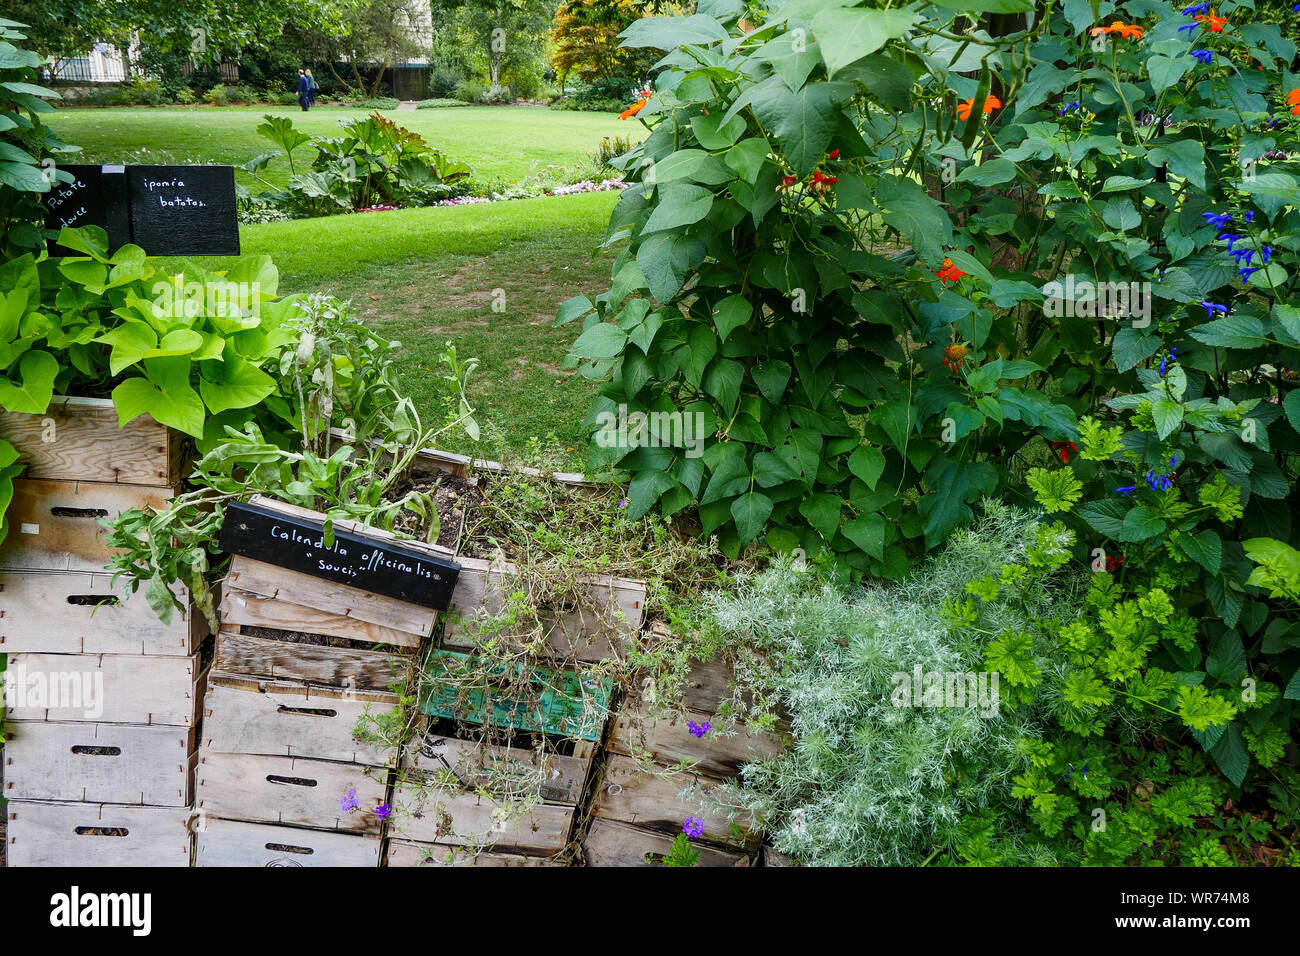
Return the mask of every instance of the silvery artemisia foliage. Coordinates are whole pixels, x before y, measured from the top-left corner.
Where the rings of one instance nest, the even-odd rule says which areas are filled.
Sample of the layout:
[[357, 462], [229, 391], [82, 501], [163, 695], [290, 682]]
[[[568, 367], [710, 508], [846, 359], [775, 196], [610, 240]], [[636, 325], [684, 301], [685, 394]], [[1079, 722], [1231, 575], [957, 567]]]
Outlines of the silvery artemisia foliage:
[[984, 645], [1005, 628], [1034, 630], [1036, 616], [1059, 616], [1077, 603], [1078, 580], [1058, 573], [1047, 586], [1036, 580], [1009, 601], [997, 600], [985, 608], [992, 628], [953, 628], [944, 614], [945, 601], [966, 599], [966, 584], [1010, 564], [1024, 564], [1028, 547], [1068, 548], [1068, 532], [1057, 542], [1026, 513], [986, 501], [983, 517], [972, 529], [957, 533], [944, 550], [906, 582], [868, 589], [845, 589], [809, 572], [799, 573], [787, 561], [744, 579], [734, 593], [713, 595], [708, 613], [726, 634], [750, 645], [778, 667], [775, 690], [792, 721], [795, 743], [782, 756], [744, 767], [742, 785], [729, 785], [720, 794], [726, 804], [762, 815], [774, 848], [805, 863], [827, 865], [918, 865], [958, 840], [962, 817], [969, 811], [1010, 805], [1010, 780], [1026, 766], [1016, 741], [1031, 728], [1031, 714], [1002, 705], [995, 716], [981, 716], [978, 707], [914, 708], [893, 705], [896, 672], [982, 672]]

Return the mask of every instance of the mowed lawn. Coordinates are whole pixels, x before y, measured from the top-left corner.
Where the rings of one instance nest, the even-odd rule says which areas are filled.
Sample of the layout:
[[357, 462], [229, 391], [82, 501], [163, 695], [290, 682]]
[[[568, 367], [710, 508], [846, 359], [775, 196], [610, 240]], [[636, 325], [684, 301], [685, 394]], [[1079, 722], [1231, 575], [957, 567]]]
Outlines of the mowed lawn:
[[[264, 114], [290, 117], [298, 129], [312, 135], [339, 136], [339, 120], [368, 116], [370, 111], [339, 107], [317, 107], [304, 114], [298, 107], [258, 106], [254, 107], [151, 107], [95, 109], [59, 109], [49, 123], [66, 141], [83, 149], [75, 161], [95, 163], [180, 164], [203, 163], [238, 164], [279, 148], [255, 132]], [[614, 114], [551, 110], [543, 107], [504, 106], [385, 111], [382, 115], [419, 134], [453, 159], [469, 163], [478, 178], [516, 180], [545, 165], [570, 165], [589, 158], [604, 137], [636, 135], [642, 127], [618, 120]], [[278, 186], [288, 179], [288, 166], [281, 156], [261, 174]], [[294, 151], [295, 162], [312, 160], [314, 153], [308, 146]], [[236, 171], [239, 182], [254, 183], [243, 171]]]
[[[401, 343], [402, 382], [427, 416], [437, 418], [439, 356], [450, 340], [461, 357], [480, 360], [470, 390], [488, 443], [508, 453], [553, 435], [569, 466], [580, 470], [587, 441], [580, 425], [595, 390], [594, 383], [559, 368], [568, 347], [580, 330], [577, 324], [558, 329], [552, 327], [557, 305], [574, 294], [595, 294], [608, 288], [612, 251], [599, 249], [617, 193], [608, 192], [451, 207], [438, 207], [338, 216], [240, 227], [243, 252], [271, 254], [281, 273], [280, 293], [326, 291], [351, 300], [369, 326]], [[631, 134], [640, 129], [606, 114], [575, 113], [525, 107], [464, 108], [391, 112], [387, 114], [488, 175], [511, 179], [525, 177], [535, 163], [573, 164], [589, 158], [603, 136]], [[167, 163], [239, 162], [272, 147], [253, 132], [262, 109], [114, 109], [58, 111], [51, 124], [67, 141], [84, 147], [84, 159], [94, 162]], [[331, 108], [312, 111], [301, 125], [312, 132], [330, 132], [341, 115], [363, 115], [362, 111]], [[471, 451], [465, 435], [448, 436], [443, 444], [453, 450]], [[220, 269], [221, 259], [206, 264]]]

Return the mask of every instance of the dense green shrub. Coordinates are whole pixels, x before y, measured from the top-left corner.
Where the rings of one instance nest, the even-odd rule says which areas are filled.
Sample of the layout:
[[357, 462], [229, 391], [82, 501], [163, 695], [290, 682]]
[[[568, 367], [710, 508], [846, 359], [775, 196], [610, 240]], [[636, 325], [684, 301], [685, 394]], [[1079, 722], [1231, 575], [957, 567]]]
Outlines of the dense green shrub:
[[432, 66], [428, 74], [428, 82], [430, 98], [435, 99], [444, 99], [452, 97], [458, 85], [464, 77], [459, 71], [445, 66]]
[[487, 89], [483, 84], [473, 79], [465, 79], [456, 84], [454, 91], [455, 98], [468, 103], [480, 103]]

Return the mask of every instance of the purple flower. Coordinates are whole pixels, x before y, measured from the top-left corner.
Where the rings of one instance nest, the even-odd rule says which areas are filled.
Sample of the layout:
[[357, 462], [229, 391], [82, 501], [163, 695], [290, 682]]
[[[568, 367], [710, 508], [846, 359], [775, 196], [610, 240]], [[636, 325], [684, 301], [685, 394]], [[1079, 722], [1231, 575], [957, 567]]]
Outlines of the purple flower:
[[1250, 277], [1254, 272], [1259, 271], [1259, 267], [1246, 267], [1238, 270], [1238, 274], [1242, 276], [1242, 285], [1247, 284]]
[[1300, 3], [1299, 3], [1294, 6], [1293, 5], [1292, 11], [1293, 13], [1298, 12], [1300, 12]]
[[388, 819], [391, 815], [392, 811], [391, 804], [386, 803], [377, 806], [374, 811], [375, 816], [380, 820]]
[[1166, 374], [1169, 364], [1176, 363], [1177, 359], [1176, 356], [1177, 348], [1171, 348], [1167, 356], [1162, 356], [1160, 364], [1159, 373], [1162, 377]]
[[1272, 252], [1272, 247], [1266, 245], [1262, 247], [1262, 260], [1266, 266], [1269, 262], [1270, 256]]
[[1080, 102], [1076, 100], [1069, 103], [1062, 107], [1058, 114], [1059, 115], [1063, 115], [1074, 110], [1081, 108]]
[[698, 838], [704, 833], [704, 825], [702, 819], [694, 817], [689, 817], [685, 819], [681, 831], [691, 838]]
[[1194, 31], [1199, 24], [1196, 21], [1191, 23], [1185, 24], [1178, 28], [1178, 32], [1189, 31]]
[[1213, 51], [1206, 49], [1191, 50], [1191, 55], [1203, 65], [1207, 66], [1211, 64], [1213, 57]]
[[1213, 225], [1217, 230], [1222, 230], [1231, 220], [1231, 215], [1227, 213], [1217, 214], [1210, 212], [1201, 213], [1202, 218], [1206, 219], [1208, 225]]
[[627, 507], [628, 503], [627, 499], [621, 499], [618, 503], [618, 508], [622, 509]]
[[1123, 497], [1127, 497], [1131, 493], [1136, 490], [1137, 486], [1135, 485], [1128, 486], [1123, 486], [1116, 489], [1116, 492]]
[[1172, 481], [1168, 476], [1156, 474], [1154, 471], [1148, 471], [1145, 477], [1152, 491], [1169, 490], [1172, 486]]
[[701, 724], [694, 721], [688, 721], [688, 727], [689, 731], [694, 737], [702, 739], [708, 733], [711, 728], [710, 722], [706, 721]]
[[349, 790], [346, 796], [339, 801], [343, 812], [351, 812], [359, 807], [359, 802], [357, 799], [355, 788]]
[[1254, 211], [1247, 211], [1244, 215], [1244, 221], [1248, 224], [1252, 223], [1255, 214]]
[[1187, 7], [1182, 10], [1184, 16], [1193, 16], [1207, 12], [1209, 9], [1209, 3], [1199, 3]]
[[1228, 240], [1227, 250], [1230, 254], [1234, 250], [1234, 246], [1237, 241], [1241, 241], [1242, 237], [1237, 234], [1225, 233], [1220, 234], [1217, 238], [1219, 240]]
[[1201, 307], [1205, 308], [1207, 315], [1207, 320], [1213, 319], [1216, 312], [1222, 313], [1226, 314], [1228, 310], [1226, 306], [1207, 301], [1203, 301], [1199, 303]]
[[1243, 265], [1243, 259], [1245, 265], [1250, 265], [1252, 259], [1254, 254], [1254, 250], [1248, 249], [1239, 249], [1232, 252], [1231, 254], [1239, 267]]

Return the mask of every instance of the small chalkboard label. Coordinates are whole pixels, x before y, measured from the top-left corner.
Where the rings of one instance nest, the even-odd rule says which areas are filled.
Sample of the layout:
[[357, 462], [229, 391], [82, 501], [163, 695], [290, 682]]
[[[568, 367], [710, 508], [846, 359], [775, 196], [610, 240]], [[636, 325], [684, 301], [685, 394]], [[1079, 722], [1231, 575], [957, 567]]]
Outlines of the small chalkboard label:
[[[59, 167], [73, 182], [57, 181], [44, 199], [47, 228], [56, 232], [65, 227], [98, 226], [107, 232], [110, 254], [127, 243], [139, 246], [149, 255], [239, 255], [239, 242], [233, 166], [175, 166], [70, 165]], [[50, 240], [51, 255], [80, 255]]]
[[132, 242], [152, 255], [239, 255], [239, 244], [233, 166], [127, 166], [126, 175]]
[[219, 541], [224, 551], [437, 610], [447, 610], [461, 567], [456, 563], [436, 558], [410, 545], [337, 529], [331, 547], [324, 544], [323, 523], [285, 513], [256, 503], [233, 503], [229, 505]]

